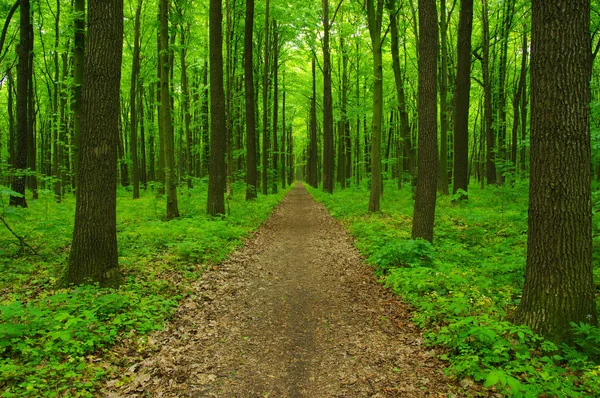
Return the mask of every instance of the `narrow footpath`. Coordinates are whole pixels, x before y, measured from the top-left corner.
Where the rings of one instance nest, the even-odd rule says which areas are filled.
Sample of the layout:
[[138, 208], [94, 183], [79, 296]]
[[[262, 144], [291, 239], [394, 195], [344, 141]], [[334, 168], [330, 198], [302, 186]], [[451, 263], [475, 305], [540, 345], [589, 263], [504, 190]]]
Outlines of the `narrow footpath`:
[[297, 184], [285, 198], [270, 218], [243, 247], [222, 264], [212, 267], [195, 286], [195, 294], [185, 301], [164, 331], [151, 336], [149, 353], [128, 369], [129, 382], [123, 385], [113, 380], [103, 390], [104, 396], [201, 397], [444, 397], [462, 395], [454, 382], [444, 376], [443, 366], [430, 348], [424, 346], [421, 333], [409, 320], [411, 311], [376, 282], [371, 268], [363, 263], [343, 227], [327, 213], [326, 209], [312, 198], [301, 184]]

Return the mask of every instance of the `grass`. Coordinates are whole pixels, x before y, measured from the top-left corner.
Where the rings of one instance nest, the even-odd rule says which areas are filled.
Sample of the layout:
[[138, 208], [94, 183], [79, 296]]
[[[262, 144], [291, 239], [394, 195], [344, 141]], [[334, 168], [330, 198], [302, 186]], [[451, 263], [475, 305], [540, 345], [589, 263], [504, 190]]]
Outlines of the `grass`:
[[[589, 397], [600, 391], [600, 329], [582, 325], [575, 326], [579, 336], [576, 347], [558, 346], [534, 334], [526, 327], [510, 323], [510, 317], [519, 302], [523, 283], [527, 238], [527, 181], [519, 181], [513, 186], [487, 187], [484, 191], [472, 186], [468, 202], [453, 203], [451, 196], [438, 197], [434, 244], [419, 240], [411, 240], [411, 221], [414, 202], [409, 187], [399, 191], [391, 182], [385, 187], [380, 214], [367, 213], [369, 195], [366, 186], [353, 187], [330, 195], [309, 187], [312, 196], [325, 204], [333, 216], [342, 220], [354, 238], [356, 247], [373, 267], [383, 283], [414, 307], [413, 322], [425, 330], [428, 344], [440, 348], [440, 358], [448, 362], [448, 373], [459, 379], [473, 379], [491, 390], [517, 397], [555, 396], [562, 397]], [[600, 216], [594, 212], [594, 270], [596, 285], [600, 287]], [[594, 194], [597, 209], [600, 194]]]
[[4, 217], [18, 235], [22, 236], [38, 253], [23, 252], [17, 239], [2, 225], [0, 229], [0, 397], [46, 396], [95, 396], [101, 382], [116, 370], [98, 358], [106, 355], [112, 345], [124, 339], [143, 341], [143, 336], [154, 330], [161, 329], [183, 297], [189, 294], [191, 283], [200, 278], [207, 265], [218, 263], [239, 246], [245, 237], [265, 220], [284, 194], [261, 196], [254, 202], [245, 202], [243, 185], [234, 185], [234, 195], [227, 205], [229, 215], [211, 219], [205, 215], [206, 197], [206, 182], [196, 180], [195, 189], [180, 189], [179, 202], [180, 218], [164, 222], [165, 197], [156, 197], [151, 191], [143, 191], [140, 200], [131, 200], [131, 192], [119, 189], [117, 218], [119, 261], [126, 282], [117, 289], [102, 289], [97, 286], [62, 288], [57, 282], [62, 276], [68, 255], [72, 236], [75, 201], [68, 195], [61, 204], [55, 203], [52, 191], [40, 191], [40, 200], [30, 201], [27, 209], [7, 208], [7, 189], [0, 190], [0, 200]]

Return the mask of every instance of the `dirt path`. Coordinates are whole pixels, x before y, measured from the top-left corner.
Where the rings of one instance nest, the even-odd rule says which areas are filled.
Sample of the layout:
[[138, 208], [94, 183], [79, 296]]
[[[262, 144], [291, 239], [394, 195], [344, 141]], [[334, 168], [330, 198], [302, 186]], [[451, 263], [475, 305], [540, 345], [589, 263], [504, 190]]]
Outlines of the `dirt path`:
[[153, 353], [129, 368], [131, 382], [122, 386], [112, 380], [105, 391], [108, 396], [224, 397], [445, 397], [456, 387], [444, 377], [441, 365], [422, 343], [422, 335], [409, 321], [408, 309], [375, 282], [371, 269], [361, 263], [359, 256], [341, 225], [298, 184], [286, 197], [271, 217], [246, 244], [226, 262], [209, 270], [195, 288], [196, 295], [185, 301], [166, 330], [153, 336], [150, 342], [154, 348]]

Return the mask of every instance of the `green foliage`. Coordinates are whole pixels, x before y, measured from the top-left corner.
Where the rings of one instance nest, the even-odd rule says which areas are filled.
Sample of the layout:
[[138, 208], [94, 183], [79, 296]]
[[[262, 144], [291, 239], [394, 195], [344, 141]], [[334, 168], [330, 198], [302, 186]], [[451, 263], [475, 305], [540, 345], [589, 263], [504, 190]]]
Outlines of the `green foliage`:
[[[254, 202], [244, 202], [244, 185], [234, 185], [234, 196], [230, 202], [230, 214], [222, 219], [209, 219], [205, 214], [206, 184], [195, 180], [195, 189], [183, 190], [180, 196], [181, 218], [167, 222], [162, 221], [165, 197], [156, 198], [151, 192], [142, 192], [142, 199], [132, 201], [127, 191], [119, 191], [117, 223], [120, 265], [126, 281], [119, 289], [102, 289], [95, 285], [64, 288], [58, 285], [68, 254], [74, 214], [74, 199], [66, 196], [61, 204], [54, 203], [52, 192], [40, 191], [40, 201], [30, 201], [28, 209], [13, 209], [6, 206], [9, 197], [2, 195], [2, 204], [17, 233], [28, 238], [39, 250], [38, 255], [27, 255], [18, 251], [18, 246], [7, 230], [0, 230], [0, 392], [0, 396], [9, 397], [43, 396], [93, 396], [98, 394], [96, 385], [115, 370], [96, 358], [107, 353], [111, 346], [125, 338], [135, 338], [161, 328], [181, 299], [190, 293], [190, 282], [201, 277], [204, 269], [226, 257], [248, 233], [262, 223], [284, 194], [261, 196]], [[0, 187], [0, 192], [8, 192], [6, 187]]]
[[[390, 184], [385, 187], [381, 214], [367, 214], [368, 193], [364, 188], [355, 187], [329, 195], [311, 188], [310, 192], [330, 210], [331, 214], [341, 219], [354, 237], [356, 246], [374, 267], [382, 282], [415, 308], [412, 321], [425, 330], [426, 343], [440, 348], [440, 358], [448, 362], [448, 373], [457, 378], [471, 377], [492, 391], [516, 397], [558, 396], [563, 397], [585, 397], [595, 395], [600, 389], [600, 367], [596, 362], [600, 353], [600, 329], [583, 324], [573, 324], [577, 347], [557, 346], [536, 335], [527, 327], [512, 324], [509, 320], [520, 298], [524, 273], [527, 236], [527, 182], [518, 180], [502, 186], [490, 186], [483, 190], [470, 188], [468, 201], [456, 200], [451, 195], [438, 198], [434, 245], [410, 239], [413, 200], [408, 189], [399, 191]], [[594, 258], [600, 258], [600, 215], [594, 214]], [[600, 280], [599, 267], [595, 267], [596, 284]], [[596, 192], [594, 204], [599, 200]]]

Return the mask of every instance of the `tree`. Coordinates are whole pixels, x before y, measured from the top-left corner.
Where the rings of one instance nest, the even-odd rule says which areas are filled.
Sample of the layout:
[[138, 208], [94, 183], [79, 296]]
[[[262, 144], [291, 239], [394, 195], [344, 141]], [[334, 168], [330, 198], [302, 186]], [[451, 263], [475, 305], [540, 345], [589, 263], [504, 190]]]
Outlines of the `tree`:
[[269, 149], [268, 118], [268, 104], [269, 82], [269, 61], [270, 57], [269, 50], [269, 16], [270, 4], [269, 0], [266, 0], [266, 10], [265, 21], [264, 42], [263, 69], [263, 95], [262, 99], [263, 105], [262, 153], [262, 191], [264, 195], [268, 194], [268, 183], [269, 161], [268, 151]]
[[78, 166], [78, 154], [80, 138], [81, 124], [81, 86], [83, 82], [83, 74], [85, 47], [85, 0], [74, 0], [74, 28], [75, 32], [74, 36], [73, 55], [73, 67], [74, 91], [72, 107], [73, 115], [73, 159], [75, 179], [77, 174]]
[[133, 199], [139, 198], [140, 194], [139, 190], [140, 186], [140, 177], [138, 155], [138, 147], [137, 143], [138, 139], [137, 128], [138, 126], [136, 101], [137, 97], [137, 87], [140, 64], [140, 19], [143, 2], [143, 0], [139, 0], [135, 15], [134, 36], [134, 44], [132, 65], [131, 74], [130, 101], [130, 105], [131, 151], [131, 157], [133, 165]]
[[317, 164], [317, 141], [316, 98], [316, 61], [314, 55], [311, 62], [312, 80], [312, 94], [311, 99], [310, 122], [310, 136], [309, 143], [308, 166], [308, 181], [311, 186], [316, 188], [318, 187]]
[[106, 286], [116, 286], [121, 280], [118, 265], [116, 222], [117, 150], [119, 130], [119, 117], [121, 68], [123, 41], [123, 0], [90, 1], [88, 8], [88, 31], [84, 69], [85, 78], [82, 90], [81, 136], [79, 158], [78, 189], [76, 193], [76, 211], [72, 245], [66, 275], [66, 282], [72, 284], [96, 282]]
[[382, 188], [381, 159], [381, 134], [383, 118], [383, 87], [382, 54], [382, 44], [381, 33], [383, 14], [383, 0], [377, 0], [376, 5], [373, 0], [367, 0], [367, 16], [373, 56], [373, 112], [372, 125], [371, 148], [371, 184], [369, 206], [369, 212], [375, 212], [380, 211], [380, 199]]
[[573, 337], [570, 322], [597, 325], [597, 316], [592, 269], [592, 223], [591, 193], [590, 98], [591, 56], [590, 47], [590, 0], [533, 0], [532, 6], [531, 97], [531, 167], [528, 227], [528, 246], [525, 279], [522, 298], [514, 320], [529, 326], [536, 332], [556, 342], [571, 341]]
[[473, 16], [473, 0], [461, 0], [461, 6], [459, 18], [459, 25], [457, 51], [458, 55], [454, 112], [454, 176], [453, 193], [456, 194], [459, 189], [467, 193], [468, 187], [468, 133], [470, 94], [471, 40]]
[[[30, 77], [31, 75], [29, 55], [33, 47], [33, 38], [30, 34], [30, 4], [29, 0], [21, 0], [20, 5], [20, 40], [18, 48], [17, 81], [17, 96], [16, 100], [17, 114], [16, 121], [17, 125], [16, 132], [17, 137], [16, 142], [16, 155], [14, 161], [14, 167], [18, 170], [24, 171], [27, 167], [29, 128], [29, 115], [28, 98]], [[27, 203], [25, 197], [25, 175], [18, 175], [13, 178], [12, 183], [12, 190], [20, 195], [10, 197], [10, 205], [15, 206], [27, 207]]]
[[323, 191], [329, 193], [333, 193], [334, 187], [334, 167], [333, 104], [331, 74], [330, 49], [330, 31], [331, 23], [329, 19], [329, 0], [322, 0], [323, 21], [323, 88], [324, 92], [323, 97]]
[[431, 242], [433, 238], [436, 198], [437, 168], [438, 164], [437, 157], [437, 110], [436, 95], [438, 44], [438, 35], [437, 16], [435, 0], [419, 0], [419, 27], [418, 90], [418, 112], [419, 116], [418, 137], [418, 179], [415, 200], [412, 231], [412, 239], [421, 238]]
[[159, 59], [160, 65], [160, 114], [161, 132], [163, 143], [163, 150], [165, 183], [167, 195], [167, 205], [166, 216], [167, 220], [179, 217], [175, 170], [173, 124], [171, 106], [170, 85], [169, 81], [171, 68], [169, 60], [169, 37], [168, 26], [169, 0], [160, 0], [160, 55]]
[[212, 216], [225, 213], [225, 205], [224, 196], [226, 185], [226, 166], [225, 162], [226, 140], [225, 98], [223, 80], [222, 21], [222, 5], [221, 0], [210, 0], [209, 17], [210, 60], [210, 93], [211, 97], [210, 160], [207, 213]]
[[253, 58], [253, 33], [254, 11], [254, 0], [246, 0], [246, 13], [244, 43], [244, 65], [246, 124], [246, 149], [247, 157], [246, 180], [246, 200], [251, 200], [257, 198], [257, 168], [256, 163], [257, 159], [256, 146], [256, 125], [255, 114], [254, 91]]

